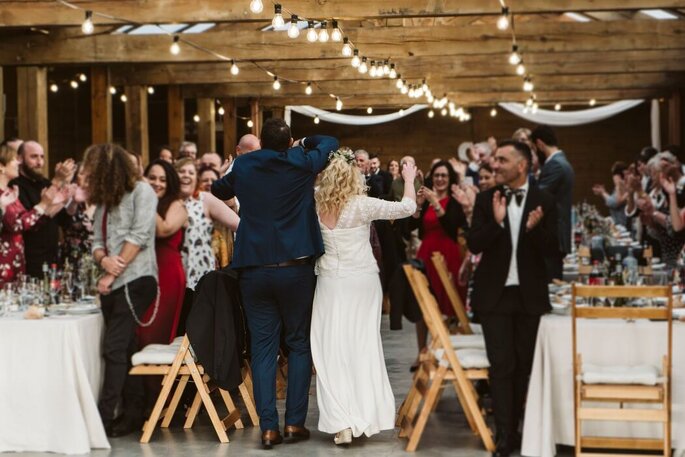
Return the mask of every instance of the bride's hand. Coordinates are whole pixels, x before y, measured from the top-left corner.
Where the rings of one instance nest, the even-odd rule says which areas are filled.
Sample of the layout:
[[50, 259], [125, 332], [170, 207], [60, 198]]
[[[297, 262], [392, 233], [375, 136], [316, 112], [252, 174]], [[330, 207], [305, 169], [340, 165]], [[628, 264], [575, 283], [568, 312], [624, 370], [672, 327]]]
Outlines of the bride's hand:
[[402, 176], [404, 181], [406, 182], [413, 183], [416, 177], [417, 173], [417, 169], [415, 164], [409, 163], [408, 162], [403, 165], [402, 172]]

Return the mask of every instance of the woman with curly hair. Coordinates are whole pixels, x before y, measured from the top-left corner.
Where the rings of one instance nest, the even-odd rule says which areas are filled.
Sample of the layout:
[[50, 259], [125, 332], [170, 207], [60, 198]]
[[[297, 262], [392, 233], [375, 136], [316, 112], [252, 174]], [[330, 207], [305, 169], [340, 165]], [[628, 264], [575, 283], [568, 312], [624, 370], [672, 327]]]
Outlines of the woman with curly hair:
[[414, 182], [417, 168], [412, 164], [405, 164], [402, 171], [404, 182], [404, 195], [401, 202], [390, 202], [366, 196], [365, 178], [356, 166], [352, 150], [342, 149], [331, 155], [327, 168], [321, 173], [315, 199], [326, 253], [317, 260], [315, 271], [318, 277], [314, 299], [311, 327], [311, 352], [317, 375], [317, 400], [320, 413], [318, 426], [321, 431], [335, 434], [335, 444], [349, 444], [354, 437], [374, 435], [380, 431], [394, 428], [395, 404], [385, 365], [380, 332], [381, 309], [383, 296], [378, 267], [372, 252], [370, 241], [370, 225], [373, 220], [401, 219], [410, 216], [416, 209]]
[[[83, 168], [88, 203], [95, 204], [93, 254], [94, 261], [106, 271], [98, 282], [105, 327], [103, 354], [105, 361], [105, 375], [98, 408], [108, 436], [121, 436], [140, 429], [143, 419], [143, 400], [144, 394], [142, 380], [135, 376], [127, 376], [131, 357], [136, 348], [136, 325], [148, 326], [155, 320], [155, 310], [148, 321], [142, 322], [143, 315], [151, 304], [157, 308], [159, 304], [157, 281], [157, 265], [155, 253], [155, 239], [156, 219], [150, 216], [156, 213], [158, 199], [150, 185], [143, 181], [139, 171], [124, 148], [113, 144], [102, 144], [89, 147], [85, 153]], [[123, 395], [123, 412], [118, 422], [114, 422], [115, 407]]]

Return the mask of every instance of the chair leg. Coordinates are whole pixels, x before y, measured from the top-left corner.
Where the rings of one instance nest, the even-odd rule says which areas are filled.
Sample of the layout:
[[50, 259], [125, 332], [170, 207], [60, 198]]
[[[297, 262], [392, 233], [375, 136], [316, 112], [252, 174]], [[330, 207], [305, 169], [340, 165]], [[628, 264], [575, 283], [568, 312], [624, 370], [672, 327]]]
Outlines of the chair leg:
[[205, 381], [198, 371], [195, 363], [192, 357], [188, 354], [186, 357], [185, 361], [189, 368], [190, 369], [191, 375], [198, 388], [198, 393], [204, 406], [207, 411], [213, 426], [221, 443], [225, 443], [229, 442], [223, 423], [220, 419], [209, 395], [209, 390]]
[[[223, 389], [219, 388], [219, 392], [222, 398], [227, 409], [227, 412], [229, 416], [233, 415], [236, 410], [238, 419], [233, 423], [236, 429], [243, 429], [244, 427], [242, 420], [240, 418], [240, 411], [236, 406], [229, 392]], [[225, 424], [228, 428], [231, 425]]]
[[251, 394], [247, 386], [245, 381], [239, 387], [239, 391], [240, 391], [243, 402], [248, 412], [251, 421], [254, 427], [259, 425], [259, 417], [256, 410], [256, 407]]
[[202, 400], [199, 393], [199, 389], [202, 388], [202, 385], [197, 385], [198, 391], [195, 396], [191, 407], [188, 411], [187, 417], [184, 425], [184, 429], [191, 429], [201, 406]]
[[187, 385], [190, 375], [183, 375], [180, 379], [173, 396], [162, 421], [161, 426], [163, 428], [168, 428], [182, 397], [182, 395]]
[[474, 434], [477, 434], [478, 432], [476, 425], [474, 421], [473, 415], [470, 409], [466, 404], [466, 401], [457, 381], [453, 379], [452, 383], [458, 399], [466, 418], [469, 425]]
[[437, 372], [429, 388], [418, 418], [415, 424], [407, 445], [406, 451], [411, 452], [415, 451], [422, 435], [429, 416], [433, 408], [435, 402], [437, 402], [441, 388], [447, 369], [444, 367], [440, 367]]

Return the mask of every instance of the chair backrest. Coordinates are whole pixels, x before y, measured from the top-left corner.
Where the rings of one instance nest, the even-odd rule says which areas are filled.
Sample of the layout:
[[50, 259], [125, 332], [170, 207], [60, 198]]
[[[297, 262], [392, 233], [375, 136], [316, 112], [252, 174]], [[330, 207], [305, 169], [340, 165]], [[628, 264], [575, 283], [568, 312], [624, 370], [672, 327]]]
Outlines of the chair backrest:
[[436, 251], [432, 253], [432, 262], [440, 278], [442, 284], [454, 309], [460, 324], [460, 326], [465, 334], [472, 334], [474, 333], [472, 329], [463, 303], [459, 295], [456, 287], [448, 271], [445, 259], [441, 252]]
[[[573, 284], [572, 289], [571, 305], [572, 309], [572, 331], [574, 360], [578, 358], [577, 333], [577, 319], [648, 319], [665, 321], [667, 325], [667, 345], [665, 355], [669, 372], [663, 374], [670, 377], [670, 373], [672, 350], [672, 309], [673, 299], [671, 286], [590, 286]], [[602, 299], [609, 298], [623, 298], [628, 299], [639, 298], [651, 301], [658, 299], [665, 302], [664, 306], [651, 305], [642, 307], [620, 306], [616, 307], [602, 306], [577, 305], [576, 298]], [[576, 367], [574, 362], [574, 375], [577, 376]]]

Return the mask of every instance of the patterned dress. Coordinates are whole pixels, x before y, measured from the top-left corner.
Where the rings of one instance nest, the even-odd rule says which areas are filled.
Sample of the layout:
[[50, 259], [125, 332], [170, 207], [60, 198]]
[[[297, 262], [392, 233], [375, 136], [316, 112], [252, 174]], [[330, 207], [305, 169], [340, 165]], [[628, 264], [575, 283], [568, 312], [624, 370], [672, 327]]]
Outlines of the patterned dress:
[[215, 255], [212, 249], [212, 241], [213, 223], [211, 219], [206, 216], [203, 203], [204, 196], [204, 192], [200, 192], [197, 198], [193, 197], [186, 199], [185, 204], [188, 215], [188, 225], [185, 232], [184, 242], [182, 252], [183, 265], [186, 275], [186, 287], [193, 290], [203, 275], [215, 269], [216, 265]]
[[6, 208], [2, 220], [2, 228], [0, 232], [0, 285], [13, 281], [16, 276], [25, 272], [25, 262], [23, 232], [28, 230], [40, 223], [44, 222], [47, 218], [40, 215], [35, 209], [27, 210], [18, 199]]
[[61, 261], [63, 265], [67, 259], [75, 269], [80, 268], [81, 259], [85, 254], [89, 254], [92, 250], [93, 236], [93, 212], [89, 212], [86, 203], [80, 203], [77, 208], [76, 212], [69, 218], [69, 223], [64, 229], [64, 240], [61, 253]]

